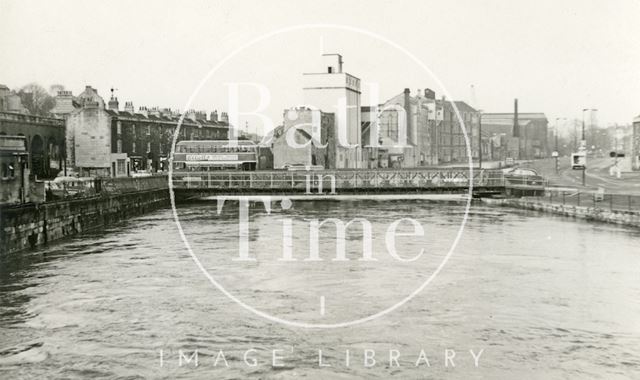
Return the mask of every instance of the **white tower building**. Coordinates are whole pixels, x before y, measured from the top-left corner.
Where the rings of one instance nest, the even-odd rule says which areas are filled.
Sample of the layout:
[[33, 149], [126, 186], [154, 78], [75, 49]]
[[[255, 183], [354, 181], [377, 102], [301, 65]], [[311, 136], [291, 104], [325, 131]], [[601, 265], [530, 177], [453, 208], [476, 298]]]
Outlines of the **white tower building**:
[[361, 102], [360, 79], [343, 71], [342, 66], [343, 62], [341, 54], [322, 54], [323, 69], [318, 73], [303, 73], [303, 92], [305, 105], [317, 108], [326, 113], [335, 113], [334, 143], [336, 144], [335, 157], [336, 168], [361, 168], [361, 119], [360, 108]]

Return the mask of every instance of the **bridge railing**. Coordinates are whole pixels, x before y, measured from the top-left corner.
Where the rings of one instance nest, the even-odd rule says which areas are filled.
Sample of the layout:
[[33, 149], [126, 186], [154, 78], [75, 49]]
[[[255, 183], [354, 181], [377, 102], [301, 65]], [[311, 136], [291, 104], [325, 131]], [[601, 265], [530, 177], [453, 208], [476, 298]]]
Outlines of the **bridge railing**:
[[242, 189], [265, 190], [269, 189], [280, 190], [310, 190], [317, 191], [321, 185], [324, 190], [329, 191], [333, 188], [338, 189], [406, 189], [429, 188], [467, 188], [471, 182], [474, 187], [500, 187], [505, 185], [505, 178], [501, 171], [487, 170], [475, 170], [471, 179], [468, 170], [404, 169], [406, 170], [333, 170], [311, 171], [221, 171], [195, 172], [173, 172], [173, 184], [176, 189]]

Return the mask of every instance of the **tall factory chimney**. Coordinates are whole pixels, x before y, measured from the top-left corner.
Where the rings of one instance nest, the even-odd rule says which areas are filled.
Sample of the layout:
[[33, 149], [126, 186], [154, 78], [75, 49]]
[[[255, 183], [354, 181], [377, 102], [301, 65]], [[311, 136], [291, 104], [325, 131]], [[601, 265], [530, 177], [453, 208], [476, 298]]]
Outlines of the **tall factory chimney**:
[[413, 124], [411, 106], [410, 92], [410, 88], [404, 88], [404, 106], [406, 117], [406, 136], [408, 141], [414, 142], [413, 135], [413, 129], [412, 122]]

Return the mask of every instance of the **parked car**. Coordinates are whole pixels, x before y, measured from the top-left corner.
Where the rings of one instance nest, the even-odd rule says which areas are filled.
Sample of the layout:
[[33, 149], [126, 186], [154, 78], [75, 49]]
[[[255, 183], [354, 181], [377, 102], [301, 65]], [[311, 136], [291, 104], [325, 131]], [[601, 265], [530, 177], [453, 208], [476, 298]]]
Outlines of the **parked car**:
[[509, 168], [503, 169], [503, 173], [505, 178], [510, 185], [526, 186], [543, 187], [545, 183], [545, 179], [541, 176], [533, 169], [516, 167], [517, 168]]
[[95, 192], [94, 186], [96, 178], [90, 177], [57, 176], [54, 180], [45, 182], [45, 188], [48, 194], [49, 194], [55, 198], [63, 198], [79, 196], [83, 194], [91, 194]]

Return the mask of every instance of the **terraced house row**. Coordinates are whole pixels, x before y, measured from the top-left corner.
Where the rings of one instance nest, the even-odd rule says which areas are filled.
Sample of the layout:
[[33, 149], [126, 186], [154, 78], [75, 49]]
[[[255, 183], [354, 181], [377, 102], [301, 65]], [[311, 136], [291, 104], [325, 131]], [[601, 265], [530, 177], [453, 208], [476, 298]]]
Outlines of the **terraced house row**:
[[[55, 112], [66, 119], [67, 166], [74, 169], [80, 176], [127, 176], [137, 172], [159, 172], [168, 170], [168, 161], [174, 134], [181, 116], [178, 112], [167, 109], [140, 107], [136, 110], [131, 102], [126, 102], [124, 108], [120, 110], [118, 98], [112, 93], [106, 107], [103, 99], [94, 88], [88, 86], [78, 97], [73, 97], [68, 91], [59, 93]], [[223, 112], [219, 117], [217, 111], [210, 112], [209, 118], [204, 111], [189, 110], [185, 113], [178, 140], [214, 140], [227, 139], [229, 132], [228, 115]], [[59, 112], [65, 110], [69, 112]]]

